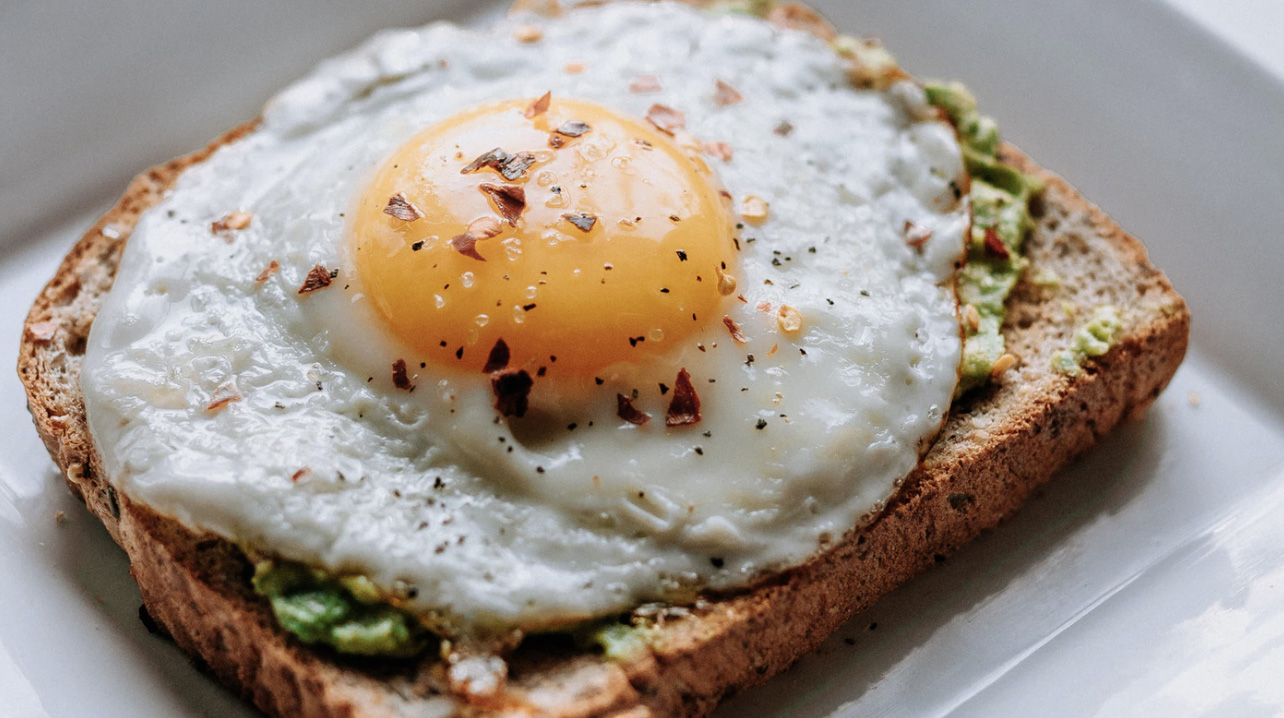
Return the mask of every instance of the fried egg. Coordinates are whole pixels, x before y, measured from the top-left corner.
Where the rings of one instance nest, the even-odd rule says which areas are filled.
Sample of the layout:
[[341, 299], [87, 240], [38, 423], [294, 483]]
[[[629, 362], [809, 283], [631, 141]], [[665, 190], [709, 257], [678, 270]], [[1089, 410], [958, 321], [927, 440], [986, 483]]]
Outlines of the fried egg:
[[326, 64], [270, 101], [257, 127], [184, 173], [159, 205], [143, 215], [126, 247], [114, 286], [92, 329], [82, 379], [92, 435], [113, 483], [137, 502], [251, 550], [369, 578], [445, 633], [556, 627], [709, 588], [734, 588], [803, 562], [879, 511], [940, 429], [957, 383], [961, 348], [954, 279], [969, 221], [963, 165], [954, 131], [928, 109], [921, 89], [906, 80], [879, 91], [852, 87], [842, 58], [822, 39], [745, 16], [708, 14], [678, 5], [622, 2], [576, 10], [554, 21], [520, 16], [481, 32], [445, 24], [385, 33]]

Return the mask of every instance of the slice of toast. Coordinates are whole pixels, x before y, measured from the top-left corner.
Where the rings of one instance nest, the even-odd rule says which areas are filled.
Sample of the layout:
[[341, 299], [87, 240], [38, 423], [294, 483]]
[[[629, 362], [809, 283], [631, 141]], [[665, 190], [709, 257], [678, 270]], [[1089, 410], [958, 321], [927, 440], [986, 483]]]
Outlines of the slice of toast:
[[[225, 135], [204, 150], [152, 169], [137, 177], [120, 200], [72, 249], [29, 313], [17, 364], [37, 430], [72, 488], [128, 554], [148, 612], [195, 661], [270, 715], [383, 718], [440, 714], [586, 716], [702, 715], [732, 693], [778, 674], [860, 610], [1014, 512], [1034, 488], [1119, 422], [1144, 411], [1171, 378], [1186, 351], [1190, 313], [1162, 273], [1151, 265], [1142, 246], [1060, 179], [1042, 170], [1012, 146], [1003, 147], [1003, 160], [1046, 181], [1027, 251], [1032, 267], [1011, 299], [1004, 334], [1020, 364], [956, 404], [940, 438], [879, 519], [804, 565], [741, 594], [707, 597], [695, 606], [649, 615], [646, 644], [612, 659], [557, 637], [531, 637], [509, 657], [508, 683], [496, 696], [468, 702], [452, 694], [446, 664], [433, 655], [411, 663], [350, 660], [301, 644], [278, 627], [266, 601], [250, 590], [251, 565], [235, 546], [215, 536], [197, 535], [115, 491], [102, 471], [86, 423], [78, 377], [90, 327], [113, 281], [122, 250], [139, 215], [157, 202], [182, 171], [254, 128], [248, 124]], [[1053, 354], [1072, 345], [1074, 332], [1099, 305], [1117, 307], [1125, 327], [1107, 354], [1085, 361], [1074, 376], [1053, 370]]]

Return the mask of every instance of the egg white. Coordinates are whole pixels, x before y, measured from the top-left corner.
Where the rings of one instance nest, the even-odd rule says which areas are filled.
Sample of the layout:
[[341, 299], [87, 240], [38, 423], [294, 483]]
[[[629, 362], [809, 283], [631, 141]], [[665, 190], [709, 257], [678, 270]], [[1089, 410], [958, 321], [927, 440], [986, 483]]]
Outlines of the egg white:
[[[969, 210], [951, 188], [965, 176], [953, 131], [927, 112], [921, 90], [907, 82], [881, 93], [850, 88], [838, 57], [820, 40], [744, 16], [706, 15], [679, 5], [617, 3], [542, 22], [543, 40], [530, 45], [513, 39], [513, 19], [482, 33], [443, 24], [386, 33], [324, 65], [270, 102], [260, 127], [184, 174], [162, 204], [143, 216], [126, 249], [114, 288], [93, 327], [82, 377], [92, 434], [114, 483], [130, 496], [189, 525], [254, 548], [339, 572], [364, 573], [386, 588], [402, 581], [418, 588], [412, 609], [436, 612], [459, 631], [498, 626], [543, 627], [617, 611], [694, 586], [741, 586], [763, 572], [799, 563], [882, 507], [943, 422], [956, 382], [961, 348], [952, 275], [963, 250]], [[370, 307], [346, 253], [347, 214], [376, 167], [417, 130], [478, 102], [541, 95], [589, 99], [640, 118], [654, 102], [680, 109], [695, 137], [732, 144], [733, 160], [708, 159], [731, 194], [766, 198], [770, 219], [742, 229], [738, 292], [724, 306], [748, 339], [734, 343], [719, 316], [704, 317], [701, 332], [650, 361], [604, 368], [597, 381], [537, 378], [530, 415], [517, 421], [498, 417], [488, 378], [427, 365], [388, 333]], [[679, 367], [689, 370], [704, 409], [701, 424], [667, 429], [660, 383], [672, 386]], [[232, 210], [250, 211], [254, 222], [227, 242], [210, 234], [210, 223]], [[616, 417], [615, 394], [633, 392], [654, 421], [638, 428]], [[316, 263], [339, 270], [332, 286], [303, 297], [295, 291]], [[794, 336], [780, 332], [773, 310], [783, 303], [801, 311], [804, 329]], [[414, 393], [393, 388], [389, 365], [398, 358], [410, 362]], [[739, 89], [746, 101], [722, 108], [713, 99], [717, 79]], [[905, 221], [933, 231], [921, 253], [905, 244]], [[211, 395], [231, 381], [243, 399], [210, 412]], [[628, 86], [639, 74], [656, 74], [663, 90], [639, 95]], [[254, 278], [273, 260], [282, 268], [264, 283]]]

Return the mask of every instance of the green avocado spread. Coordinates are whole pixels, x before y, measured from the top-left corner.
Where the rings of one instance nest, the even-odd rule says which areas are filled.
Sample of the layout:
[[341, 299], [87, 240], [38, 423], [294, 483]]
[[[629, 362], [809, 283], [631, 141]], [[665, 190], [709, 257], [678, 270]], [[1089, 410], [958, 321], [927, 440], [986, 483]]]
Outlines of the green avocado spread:
[[1060, 373], [1073, 376], [1079, 374], [1082, 362], [1087, 358], [1101, 356], [1106, 353], [1122, 329], [1122, 323], [1115, 308], [1109, 304], [1097, 307], [1090, 319], [1076, 330], [1070, 348], [1056, 352], [1052, 358], [1053, 369]]
[[401, 658], [414, 656], [428, 645], [430, 636], [413, 617], [391, 605], [369, 579], [361, 576], [333, 577], [295, 562], [264, 560], [256, 563], [252, 584], [255, 591], [269, 600], [275, 617], [282, 627], [306, 643], [328, 645], [340, 653]]
[[[1042, 189], [1036, 180], [999, 161], [999, 129], [994, 121], [978, 113], [976, 99], [959, 83], [928, 83], [925, 87], [929, 103], [943, 110], [958, 130], [965, 165], [971, 180], [969, 193], [974, 215], [967, 259], [958, 277], [958, 292], [963, 312], [965, 338], [960, 382], [955, 397], [988, 382], [992, 368], [1006, 350], [1001, 328], [1006, 312], [1005, 303], [1028, 263], [1022, 254], [1025, 237], [1034, 225], [1029, 210], [1030, 199]], [[261, 560], [254, 565], [253, 589], [268, 600], [279, 625], [305, 643], [327, 645], [340, 653], [399, 658], [416, 656], [433, 642], [433, 636], [413, 616], [391, 604], [369, 579], [361, 576], [339, 577], [289, 561]], [[1054, 368], [1065, 373], [1077, 373], [1083, 358], [1102, 354], [1119, 330], [1119, 320], [1112, 307], [1103, 307], [1076, 334], [1072, 347], [1054, 356]], [[645, 646], [647, 627], [614, 623], [590, 622], [571, 634], [584, 644], [599, 647], [610, 660], [623, 660]], [[730, 0], [720, 9], [762, 15], [773, 4], [764, 0]], [[846, 38], [838, 38], [836, 48], [865, 47]], [[1035, 281], [1056, 283], [1056, 276], [1038, 276]], [[889, 55], [880, 65], [896, 66]]]
[[967, 260], [959, 274], [958, 291], [963, 312], [965, 337], [960, 381], [955, 398], [987, 382], [994, 365], [1005, 352], [1005, 342], [1000, 330], [1007, 311], [1006, 301], [1028, 263], [1022, 253], [1025, 239], [1033, 225], [1028, 202], [1043, 188], [1036, 180], [1001, 162], [998, 157], [1000, 142], [996, 122], [978, 113], [976, 100], [964, 86], [958, 83], [934, 83], [925, 84], [928, 101], [945, 112], [957, 128], [965, 164], [971, 180], [970, 197], [973, 209], [973, 225], [969, 239]]

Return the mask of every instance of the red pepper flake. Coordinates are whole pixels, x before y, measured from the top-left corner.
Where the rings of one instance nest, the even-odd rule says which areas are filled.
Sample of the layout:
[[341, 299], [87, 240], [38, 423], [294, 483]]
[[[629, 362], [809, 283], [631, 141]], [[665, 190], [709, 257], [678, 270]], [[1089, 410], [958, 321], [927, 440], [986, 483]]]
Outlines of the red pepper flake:
[[984, 234], [984, 246], [987, 252], [1002, 259], [1010, 259], [1010, 253], [1000, 237], [994, 227], [986, 227]]
[[768, 301], [761, 301], [755, 306], [758, 310], [763, 312], [770, 313], [772, 309], [772, 304]]
[[397, 359], [392, 365], [392, 374], [394, 386], [399, 389], [412, 392], [415, 386], [410, 380], [408, 375], [407, 364], [404, 359]]
[[837, 36], [837, 32], [830, 23], [815, 10], [801, 3], [794, 2], [776, 4], [766, 16], [767, 21], [778, 28], [796, 30], [818, 37], [828, 43], [833, 42]]
[[567, 121], [553, 131], [556, 133], [567, 137], [576, 138], [581, 136], [592, 130], [591, 126], [585, 122], [579, 121]]
[[475, 246], [477, 238], [469, 233], [465, 232], [452, 238], [450, 242], [451, 247], [461, 254], [479, 261], [486, 261], [485, 258], [476, 251]]
[[734, 320], [728, 315], [724, 315], [723, 320], [724, 325], [728, 328], [732, 338], [739, 344], [745, 344], [747, 341], [740, 328]]
[[230, 243], [232, 239], [232, 232], [241, 230], [249, 227], [253, 218], [253, 214], [242, 211], [233, 211], [211, 224], [211, 232], [222, 237]]
[[660, 104], [653, 104], [647, 111], [646, 118], [652, 125], [663, 132], [672, 135], [679, 129], [685, 128], [685, 115], [676, 109]]
[[313, 472], [309, 467], [305, 467], [296, 471], [291, 477], [291, 481], [296, 483], [301, 479], [307, 476]]
[[279, 262], [273, 259], [255, 278], [256, 283], [264, 283], [279, 270], [280, 266]]
[[571, 213], [563, 214], [562, 217], [582, 231], [587, 233], [592, 230], [598, 219], [593, 215], [581, 212], [579, 213]]
[[486, 153], [479, 156], [461, 170], [461, 174], [466, 174], [474, 172], [486, 166], [497, 168], [500, 164], [508, 159], [509, 154], [500, 148], [497, 147]]
[[674, 395], [668, 408], [665, 420], [666, 426], [675, 426], [695, 424], [701, 420], [699, 399], [691, 382], [689, 373], [685, 368], [681, 368], [677, 376], [673, 391]]
[[486, 363], [482, 370], [485, 373], [491, 373], [505, 369], [508, 365], [510, 360], [510, 349], [501, 337], [491, 350]]
[[240, 392], [232, 382], [227, 382], [217, 388], [212, 394], [210, 403], [206, 406], [207, 410], [212, 412], [222, 408], [233, 402], [239, 401], [243, 398]]
[[306, 294], [327, 287], [331, 284], [334, 275], [322, 265], [317, 264], [307, 274], [303, 283], [298, 290], [298, 295]]
[[47, 342], [51, 340], [56, 333], [58, 325], [55, 321], [48, 320], [30, 324], [27, 329], [33, 340], [40, 342]]
[[495, 148], [480, 156], [461, 170], [461, 174], [468, 174], [476, 171], [484, 167], [490, 167], [496, 170], [507, 180], [514, 181], [522, 177], [536, 159], [531, 152], [519, 152], [510, 154], [499, 148]]
[[707, 141], [703, 143], [703, 148], [705, 152], [724, 161], [732, 161], [734, 154], [732, 146], [725, 142], [717, 141]]
[[633, 404], [633, 399], [622, 394], [617, 394], [617, 416], [621, 419], [629, 423], [640, 426], [645, 424], [651, 420], [650, 415], [636, 408]]
[[399, 192], [389, 198], [388, 203], [383, 212], [395, 218], [408, 222], [416, 221], [424, 216], [422, 212], [406, 198], [403, 193]]
[[551, 102], [551, 90], [532, 102], [524, 111], [524, 117], [528, 119], [532, 119], [544, 113], [549, 109]]
[[720, 79], [716, 83], [716, 89], [714, 97], [714, 101], [718, 106], [723, 107], [740, 103], [744, 101], [743, 95], [732, 86]]
[[501, 229], [500, 223], [492, 217], [483, 217], [471, 223], [465, 233], [453, 237], [450, 242], [451, 247], [463, 255], [481, 261], [487, 261], [475, 250], [475, 245], [479, 241], [496, 236], [500, 233]]
[[534, 382], [526, 370], [503, 370], [491, 374], [492, 389], [496, 397], [494, 407], [504, 416], [523, 417], [527, 410], [529, 394]]
[[500, 185], [484, 183], [478, 187], [490, 197], [495, 204], [501, 216], [512, 226], [516, 226], [516, 220], [520, 217], [526, 206], [525, 188], [515, 185]]
[[915, 224], [910, 220], [906, 220], [903, 228], [906, 244], [921, 253], [923, 246], [932, 238], [933, 234], [931, 229], [919, 226]]
[[658, 92], [663, 89], [657, 76], [653, 74], [643, 74], [634, 79], [629, 86], [629, 92], [638, 94]]

